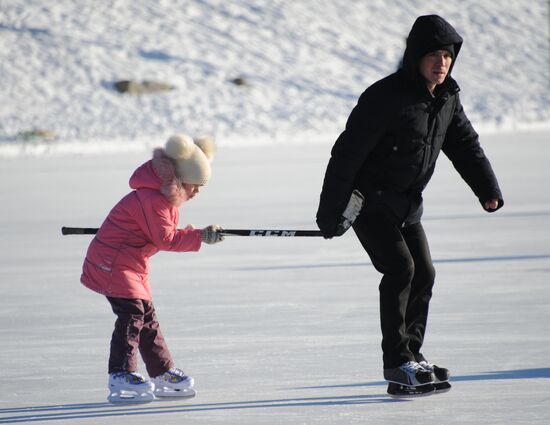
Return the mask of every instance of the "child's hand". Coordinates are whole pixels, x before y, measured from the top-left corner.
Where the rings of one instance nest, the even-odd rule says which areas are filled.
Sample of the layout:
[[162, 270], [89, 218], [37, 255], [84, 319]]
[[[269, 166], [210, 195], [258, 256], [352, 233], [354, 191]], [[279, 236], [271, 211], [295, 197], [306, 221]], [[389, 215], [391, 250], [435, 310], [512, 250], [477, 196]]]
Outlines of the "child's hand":
[[219, 233], [224, 229], [219, 225], [210, 225], [201, 230], [201, 236], [202, 242], [209, 244], [214, 244], [222, 241], [226, 238]]

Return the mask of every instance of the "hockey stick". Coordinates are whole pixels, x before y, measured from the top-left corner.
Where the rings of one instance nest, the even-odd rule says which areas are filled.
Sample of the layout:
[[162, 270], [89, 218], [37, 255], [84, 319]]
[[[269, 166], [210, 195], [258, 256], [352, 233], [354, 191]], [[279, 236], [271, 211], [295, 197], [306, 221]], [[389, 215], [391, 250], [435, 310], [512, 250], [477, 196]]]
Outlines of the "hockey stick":
[[[249, 236], [272, 237], [316, 237], [323, 236], [320, 230], [292, 230], [270, 229], [224, 229], [219, 233], [225, 236]], [[360, 212], [364, 203], [364, 197], [358, 190], [354, 190], [347, 206], [342, 215], [342, 219], [338, 226], [340, 231], [336, 234], [339, 236], [349, 229]], [[71, 235], [96, 234], [99, 229], [97, 228], [65, 227], [61, 229], [63, 235]]]
[[[299, 237], [318, 236], [322, 236], [321, 231], [311, 230], [290, 230], [268, 229], [224, 229], [219, 233], [224, 236], [256, 236], [289, 237]], [[99, 229], [95, 228], [66, 227], [62, 227], [61, 231], [63, 235], [81, 235], [88, 234], [86, 235], [96, 234]]]
[[269, 229], [270, 230], [262, 229], [253, 230], [251, 229], [223, 229], [219, 234], [226, 236], [258, 236], [289, 237], [309, 237], [322, 236], [321, 232], [317, 230], [291, 230]]
[[61, 229], [62, 235], [70, 235], [95, 234], [97, 233], [99, 229], [97, 228], [91, 228], [71, 227], [67, 227], [63, 226]]

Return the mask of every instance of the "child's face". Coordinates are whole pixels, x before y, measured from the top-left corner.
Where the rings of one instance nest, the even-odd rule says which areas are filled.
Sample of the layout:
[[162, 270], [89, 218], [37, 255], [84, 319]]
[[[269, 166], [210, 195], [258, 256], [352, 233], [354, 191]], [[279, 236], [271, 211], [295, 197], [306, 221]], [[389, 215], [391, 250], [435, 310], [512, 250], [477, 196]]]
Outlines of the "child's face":
[[193, 184], [183, 183], [183, 188], [187, 196], [187, 199], [191, 199], [195, 197], [200, 191], [201, 186], [197, 184]]

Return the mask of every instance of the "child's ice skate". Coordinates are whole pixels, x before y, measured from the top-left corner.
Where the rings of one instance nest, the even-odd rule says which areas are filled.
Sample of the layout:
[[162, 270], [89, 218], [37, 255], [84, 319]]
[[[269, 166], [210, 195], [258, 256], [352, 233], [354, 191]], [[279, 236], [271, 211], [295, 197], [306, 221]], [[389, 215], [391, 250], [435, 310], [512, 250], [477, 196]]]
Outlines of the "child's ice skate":
[[193, 387], [194, 383], [194, 379], [188, 376], [181, 370], [177, 368], [173, 368], [161, 375], [150, 379], [155, 384], [155, 389], [154, 393], [156, 397], [181, 397], [188, 398], [193, 397], [197, 394]]
[[153, 401], [155, 399], [154, 392], [154, 384], [147, 380], [140, 374], [132, 372], [121, 372], [110, 374], [108, 384], [110, 392], [107, 400], [112, 403], [144, 403]]

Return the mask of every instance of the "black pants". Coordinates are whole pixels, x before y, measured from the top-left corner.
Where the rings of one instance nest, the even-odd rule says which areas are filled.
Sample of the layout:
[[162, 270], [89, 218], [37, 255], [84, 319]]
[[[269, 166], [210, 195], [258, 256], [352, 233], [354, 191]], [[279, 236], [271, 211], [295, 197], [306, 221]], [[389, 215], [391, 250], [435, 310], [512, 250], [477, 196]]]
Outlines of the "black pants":
[[382, 208], [365, 208], [354, 224], [354, 229], [362, 245], [367, 252], [374, 266], [383, 276], [379, 287], [380, 297], [380, 318], [382, 334], [383, 368], [395, 368], [408, 361], [421, 361], [425, 359], [420, 352], [424, 340], [429, 306], [435, 277], [435, 273], [424, 229], [420, 223], [402, 227]]
[[108, 373], [125, 372], [137, 372], [137, 352], [139, 351], [144, 362], [149, 376], [154, 377], [162, 375], [174, 365], [172, 358], [160, 329], [155, 310], [152, 302], [138, 299], [128, 299], [107, 297], [117, 318], [111, 340]]

